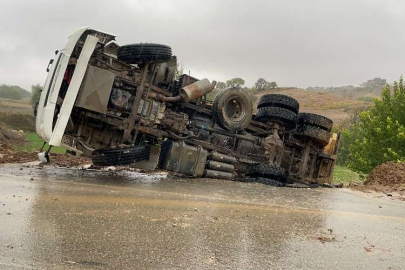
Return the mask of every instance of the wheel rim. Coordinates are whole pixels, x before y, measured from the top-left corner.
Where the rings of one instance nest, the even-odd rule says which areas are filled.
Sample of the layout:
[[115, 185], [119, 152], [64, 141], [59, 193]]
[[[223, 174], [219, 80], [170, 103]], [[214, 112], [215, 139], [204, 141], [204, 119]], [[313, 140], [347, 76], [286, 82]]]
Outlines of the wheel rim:
[[224, 111], [226, 116], [229, 120], [234, 122], [242, 120], [245, 116], [246, 115], [245, 110], [245, 109], [242, 102], [237, 98], [235, 97], [231, 97], [228, 101], [224, 107]]

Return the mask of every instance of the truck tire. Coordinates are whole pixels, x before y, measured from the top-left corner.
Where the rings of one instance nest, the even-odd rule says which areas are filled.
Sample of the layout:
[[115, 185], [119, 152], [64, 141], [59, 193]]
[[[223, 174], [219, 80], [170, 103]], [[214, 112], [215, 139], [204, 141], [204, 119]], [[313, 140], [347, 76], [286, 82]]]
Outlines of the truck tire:
[[305, 125], [298, 125], [294, 131], [295, 136], [300, 137], [307, 138], [315, 142], [320, 146], [324, 147], [325, 146], [329, 143], [330, 136], [330, 132], [315, 126]]
[[94, 165], [101, 166], [109, 166], [128, 165], [132, 163], [140, 161], [149, 159], [150, 153], [150, 145], [137, 145], [139, 146], [129, 147], [118, 148], [98, 149], [92, 152], [92, 160]]
[[117, 56], [119, 60], [129, 64], [137, 64], [149, 62], [164, 62], [170, 60], [172, 57], [172, 50], [170, 46], [160, 44], [150, 43], [138, 43], [136, 44], [131, 44], [122, 46], [118, 48], [117, 52]]
[[261, 183], [269, 186], [280, 187], [284, 187], [285, 185], [285, 183], [275, 180], [268, 178], [258, 177], [255, 182]]
[[289, 96], [280, 94], [270, 94], [266, 95], [263, 95], [259, 100], [257, 107], [259, 109], [265, 107], [278, 107], [287, 109], [292, 111], [296, 113], [296, 115], [299, 111], [299, 102], [295, 99]]
[[230, 88], [223, 91], [217, 94], [214, 100], [212, 108], [213, 116], [215, 121], [217, 125], [224, 129], [231, 131], [238, 131], [242, 130], [248, 126], [252, 118], [253, 112], [253, 108], [251, 99], [248, 93], [242, 89], [236, 88]]
[[333, 125], [333, 121], [330, 119], [324, 116], [316, 114], [310, 113], [299, 113], [298, 115], [297, 124], [300, 125], [309, 125], [318, 127], [329, 132], [332, 130]]
[[252, 178], [254, 177], [247, 177], [243, 178], [240, 178], [235, 181], [250, 183], [260, 183], [265, 184], [271, 186], [280, 187], [284, 187], [286, 184], [282, 182], [268, 178], [260, 177]]
[[249, 164], [246, 171], [246, 175], [250, 177], [258, 177], [267, 178], [278, 181], [283, 182], [285, 182], [287, 178], [285, 170], [273, 164], [262, 164], [258, 163], [260, 164]]
[[258, 110], [256, 115], [255, 120], [264, 123], [266, 123], [270, 121], [275, 121], [280, 122], [285, 126], [286, 130], [290, 130], [295, 128], [296, 124], [297, 116], [297, 114], [290, 110], [284, 108], [274, 107], [263, 107]]

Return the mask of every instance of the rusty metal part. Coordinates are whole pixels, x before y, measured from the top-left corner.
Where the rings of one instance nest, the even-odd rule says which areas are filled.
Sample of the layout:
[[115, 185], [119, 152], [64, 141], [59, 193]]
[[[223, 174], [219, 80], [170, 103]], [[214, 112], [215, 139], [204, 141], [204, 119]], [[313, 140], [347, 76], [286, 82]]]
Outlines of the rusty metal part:
[[144, 126], [140, 126], [139, 129], [139, 131], [152, 135], [159, 138], [167, 137], [171, 137], [170, 134], [165, 131], [158, 129]]
[[173, 97], [166, 96], [159, 93], [149, 92], [148, 95], [148, 97], [159, 100], [159, 101], [166, 102], [177, 102], [181, 100], [181, 96], [177, 96]]
[[207, 170], [204, 171], [204, 176], [208, 178], [225, 179], [229, 180], [233, 179], [234, 175], [233, 174], [229, 172], [225, 172], [221, 171], [207, 169]]
[[[145, 97], [146, 95], [146, 97], [142, 105], [142, 108], [140, 112], [140, 118], [142, 119], [143, 114], [146, 107], [148, 103], [148, 95], [150, 91], [151, 87], [148, 87], [147, 90]], [[142, 121], [138, 121], [135, 126], [135, 132], [131, 142], [132, 146], [134, 144], [138, 134], [138, 130], [140, 126], [141, 122]], [[156, 66], [157, 68], [157, 62], [155, 62], [152, 71], [152, 77], [151, 81], [149, 85], [153, 85], [154, 80], [155, 76]], [[145, 68], [147, 69], [147, 65]], [[143, 92], [142, 95], [143, 97]]]
[[236, 163], [236, 158], [232, 156], [226, 155], [225, 155], [214, 151], [210, 153], [210, 159], [216, 161], [229, 164], [233, 164]]
[[149, 88], [150, 86], [150, 89], [161, 94], [165, 96], [170, 97], [172, 96], [172, 93], [169, 92], [154, 85], [149, 84], [151, 83], [146, 82], [145, 85], [146, 88]]
[[163, 129], [172, 131], [181, 134], [187, 134], [188, 132], [187, 125], [188, 127], [189, 118], [187, 114], [183, 113], [176, 113], [169, 109], [166, 109], [164, 117], [161, 121], [161, 126]]
[[181, 173], [193, 176], [199, 177], [203, 175], [204, 169], [208, 154], [209, 153], [200, 146], [194, 146], [186, 144], [184, 141], [176, 142], [172, 141], [168, 141], [162, 146], [166, 149], [166, 153], [163, 159], [163, 168], [167, 170]]
[[233, 172], [235, 171], [235, 167], [231, 164], [220, 162], [211, 160], [207, 162], [207, 166], [206, 167], [213, 170], [227, 172]]
[[201, 80], [184, 87], [180, 90], [180, 94], [185, 101], [188, 102], [196, 100], [201, 97], [211, 92], [214, 88], [216, 84], [216, 80], [211, 84], [207, 78]]
[[[128, 119], [129, 124], [127, 128], [125, 130], [122, 138], [121, 143], [123, 143], [127, 141], [133, 129], [135, 123], [135, 119], [138, 112], [138, 110], [139, 104], [143, 94], [146, 78], [148, 71], [149, 63], [147, 63], [144, 67], [142, 71], [142, 76], [140, 85], [137, 90], [135, 98], [133, 103], [132, 110], [130, 117]], [[137, 135], [137, 130], [135, 132]]]
[[222, 130], [217, 129], [200, 125], [196, 125], [196, 127], [202, 130], [204, 130], [215, 133], [228, 136], [231, 137], [256, 143], [260, 140], [259, 138], [249, 137], [244, 136], [239, 134], [236, 134]]

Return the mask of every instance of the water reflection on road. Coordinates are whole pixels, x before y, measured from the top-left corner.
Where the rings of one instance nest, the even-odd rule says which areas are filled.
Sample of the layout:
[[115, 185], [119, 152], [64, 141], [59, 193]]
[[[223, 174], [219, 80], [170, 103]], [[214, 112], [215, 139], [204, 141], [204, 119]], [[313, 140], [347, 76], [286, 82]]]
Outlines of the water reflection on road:
[[405, 257], [405, 203], [379, 200], [343, 190], [329, 189], [299, 189], [277, 188], [256, 184], [204, 179], [191, 179], [170, 177], [163, 173], [149, 175], [132, 172], [106, 172], [50, 168], [22, 168], [12, 165], [0, 167], [0, 211], [1, 225], [0, 268], [5, 268], [86, 269], [102, 268], [109, 269], [250, 269], [281, 268], [352, 269], [359, 265], [372, 269], [401, 268]]

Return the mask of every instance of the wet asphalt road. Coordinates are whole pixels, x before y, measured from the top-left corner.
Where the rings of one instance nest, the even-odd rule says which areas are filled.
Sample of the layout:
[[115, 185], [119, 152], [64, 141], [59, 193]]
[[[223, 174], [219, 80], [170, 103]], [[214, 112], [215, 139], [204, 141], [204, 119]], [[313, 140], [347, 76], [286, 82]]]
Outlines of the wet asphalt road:
[[275, 188], [258, 184], [224, 181], [169, 178], [162, 174], [149, 176], [133, 172], [110, 173], [50, 168], [22, 168], [17, 165], [3, 166], [0, 170], [0, 269], [405, 269], [405, 202], [342, 189], [301, 189]]

